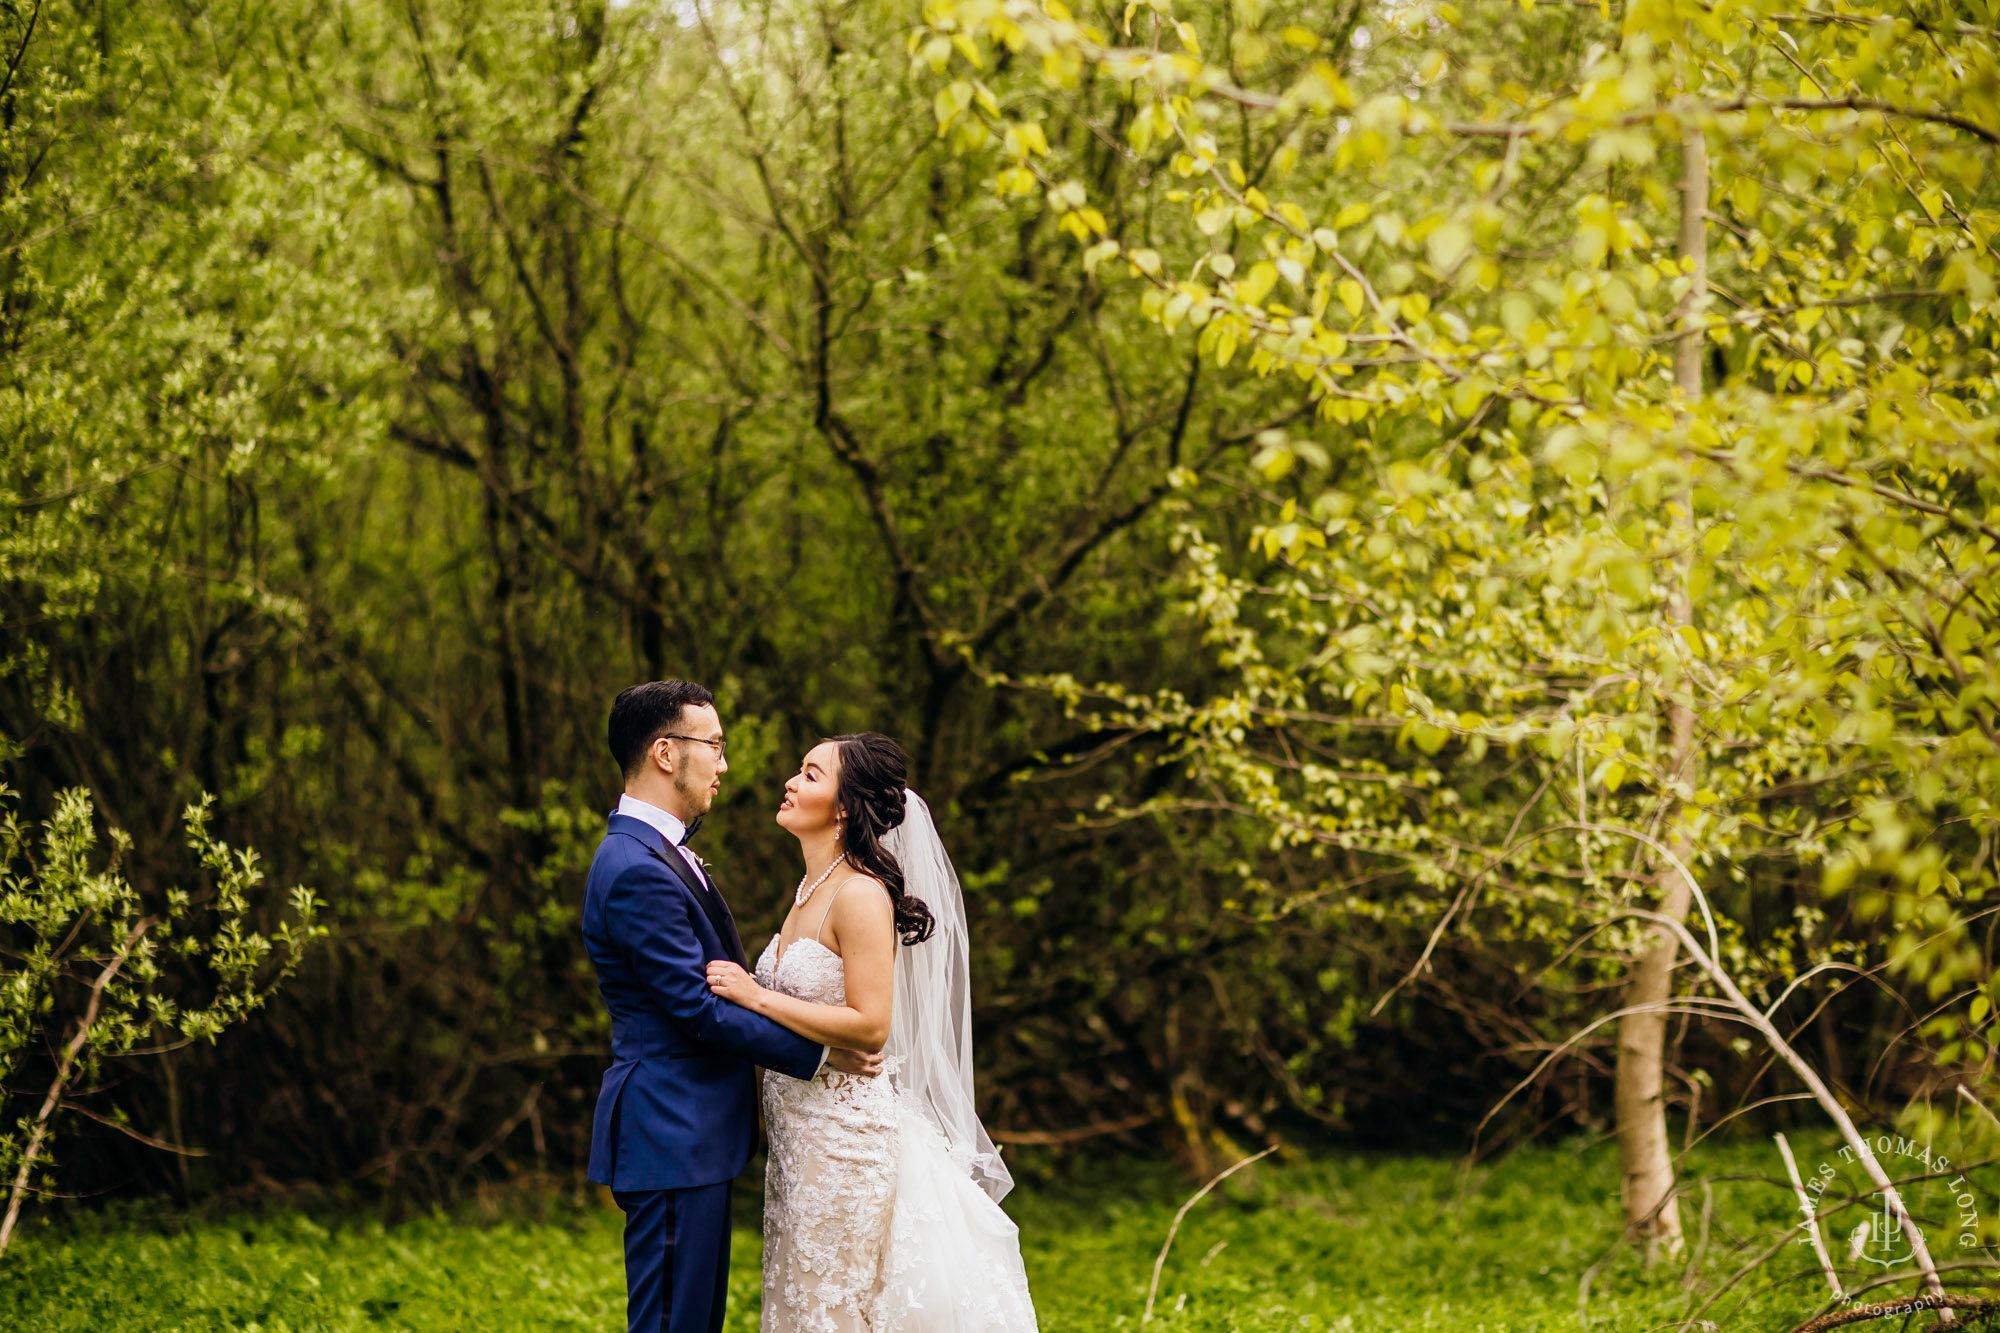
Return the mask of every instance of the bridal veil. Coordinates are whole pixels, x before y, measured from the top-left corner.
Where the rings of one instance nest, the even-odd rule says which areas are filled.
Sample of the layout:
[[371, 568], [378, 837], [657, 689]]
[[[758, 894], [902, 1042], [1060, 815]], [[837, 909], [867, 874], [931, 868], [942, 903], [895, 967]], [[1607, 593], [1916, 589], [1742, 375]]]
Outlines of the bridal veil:
[[969, 963], [969, 929], [959, 880], [938, 834], [929, 807], [916, 792], [906, 789], [905, 820], [883, 840], [904, 871], [906, 892], [927, 905], [936, 927], [925, 942], [897, 948], [891, 1030], [884, 1051], [895, 1087], [940, 1131], [953, 1159], [996, 1203], [1012, 1188], [1012, 1178], [976, 1113], [974, 1099]]

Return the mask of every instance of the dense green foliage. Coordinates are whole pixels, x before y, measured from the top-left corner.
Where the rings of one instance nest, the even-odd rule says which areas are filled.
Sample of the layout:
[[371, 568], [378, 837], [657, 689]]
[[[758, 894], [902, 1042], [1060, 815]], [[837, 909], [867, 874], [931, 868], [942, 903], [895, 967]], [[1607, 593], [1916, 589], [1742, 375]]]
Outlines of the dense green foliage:
[[[1526, 1151], [1463, 1176], [1451, 1160], [1344, 1155], [1275, 1169], [1260, 1165], [1194, 1207], [1170, 1250], [1151, 1327], [1261, 1333], [1393, 1333], [1428, 1327], [1500, 1333], [1578, 1329], [1578, 1283], [1616, 1237], [1614, 1155], [1604, 1148]], [[536, 1223], [518, 1194], [482, 1215], [477, 1207], [388, 1227], [362, 1218], [281, 1213], [161, 1228], [134, 1217], [42, 1226], [0, 1274], [0, 1325], [46, 1333], [167, 1333], [227, 1327], [292, 1330], [598, 1329], [616, 1324], [623, 1294], [616, 1212], [593, 1209]], [[1187, 1187], [1177, 1172], [1096, 1166], [1062, 1180], [1024, 1187], [1007, 1205], [1018, 1222], [1042, 1328], [1049, 1333], [1092, 1333], [1139, 1326], [1155, 1257]], [[1590, 1328], [1652, 1328], [1693, 1311], [1741, 1260], [1770, 1242], [1792, 1218], [1769, 1143], [1701, 1155], [1696, 1166], [1714, 1177], [1711, 1234], [1688, 1291], [1679, 1268], [1646, 1273], [1628, 1252], [1592, 1278]], [[1737, 1289], [1704, 1314], [1731, 1329], [1785, 1329], [1815, 1310], [1822, 1294], [1789, 1263], [1748, 1290]], [[753, 1225], [735, 1235], [729, 1325], [733, 1333], [756, 1328], [758, 1238]]]
[[[1089, 270], [1122, 259], [1147, 313], [1225, 368], [1243, 346], [1257, 376], [1287, 371], [1310, 384], [1321, 429], [1271, 433], [1254, 462], [1276, 511], [1253, 539], [1269, 566], [1244, 568], [1190, 523], [1198, 611], [1237, 680], [1213, 700], [1138, 699], [1133, 718], [1175, 729], [1218, 784], [1289, 837], [1383, 857], [1432, 890], [1506, 869], [1485, 900], [1520, 914], [1632, 876], [1649, 836], [1698, 851], [1707, 880], [1756, 890], [1751, 862], [1804, 863], [1860, 922], [1888, 913], [1903, 930], [1896, 964], [1938, 999], [1992, 972], [1963, 920], [1994, 886], [1996, 570], [2000, 468], [1992, 415], [1995, 186], [1988, 159], [1999, 70], [1991, 27], [1929, 23], [1922, 7], [1793, 14], [1764, 3], [1519, 7], [1475, 16], [1450, 5], [1391, 5], [1376, 27], [1260, 3], [1238, 5], [1217, 39], [1206, 10], [1133, 5], [1153, 44], [1128, 44], [1056, 3], [933, 3], [912, 52], [952, 82], [938, 95], [938, 120], [1015, 195], [1045, 179]], [[1190, 186], [1166, 193], [1181, 216], [1139, 238], [1112, 224], [1038, 126], [1086, 74], [1130, 89], [1125, 131], [1135, 152]], [[1000, 52], [1039, 56], [1032, 73], [980, 81]], [[1675, 707], [1699, 716], [1691, 753], [1667, 722]], [[1287, 133], [1275, 156], [1259, 157], [1249, 126]], [[1553, 831], [1570, 835], [1568, 855], [1533, 846]], [[1817, 933], [1814, 910], [1792, 903], [1803, 937]], [[1371, 753], [1371, 729], [1393, 733], [1394, 751]]]
[[[1197, 710], [1167, 696], [1158, 709], [1237, 799], [1295, 837], [1386, 857], [1434, 887], [1499, 864], [1516, 880], [1488, 898], [1560, 902], [1648, 860], [1643, 835], [1698, 849], [1712, 884], [1747, 883], [1749, 862], [1806, 863], [1864, 920], [1888, 913], [1909, 931], [1900, 965], [1939, 998], [1991, 973], [1960, 920], [1995, 885], [1990, 800], [2000, 776], [1995, 720], [2000, 472], [1991, 408], [1999, 196], [1988, 163], [1999, 71], [1991, 29], [1961, 24], [1931, 33], [1920, 11], [1791, 16], [1766, 3], [1560, 7], [1463, 16], [1452, 5], [1391, 6], [1366, 58], [1330, 64], [1359, 10], [1328, 20], [1252, 3], [1220, 42], [1153, 4], [1154, 47], [1122, 46], [1056, 5], [934, 4], [924, 62], [966, 76], [985, 66], [975, 43], [1044, 55], [1040, 77], [1004, 82], [991, 127], [1036, 122], [1083, 67], [1132, 89], [1131, 145], [1190, 186], [1169, 192], [1184, 217], [1142, 249], [1064, 183], [1049, 192], [1096, 269], [1122, 255], [1146, 310], [1224, 367], [1242, 345], [1259, 376], [1289, 370], [1310, 384], [1323, 428], [1266, 440], [1254, 466], [1277, 490], [1257, 544], [1273, 567], [1241, 570], [1191, 524], [1201, 614], [1241, 679]], [[1010, 193], [1075, 165], [1014, 130], [995, 185]], [[1222, 117], [1285, 127], [1284, 149], [1260, 163]], [[1394, 733], [1397, 755], [1338, 769], [1370, 727]], [[1699, 715], [1692, 755], [1666, 724], [1675, 705]], [[1326, 762], [1273, 760], [1277, 734]], [[1573, 839], [1564, 857], [1532, 846], [1548, 828]], [[947, 125], [966, 107], [959, 81], [939, 101]]]
[[[870, 726], [904, 739], [971, 892], [984, 1110], [1002, 1136], [1169, 1146], [1197, 1170], [1253, 1141], [1319, 1132], [1459, 1143], [1514, 1081], [1551, 1062], [1499, 1131], [1606, 1123], [1609, 1038], [1567, 1039], [1615, 1007], [1664, 847], [1690, 848], [1730, 963], [1799, 1029], [1828, 1081], [1875, 1122], [1924, 1123], [1937, 1075], [1983, 1078], [1992, 973], [1993, 543], [1991, 30], [1901, 11], [1888, 30], [1825, 13], [1769, 37], [1772, 6], [1272, 4], [1079, 8], [781, 0], [714, 5], [429, 1], [112, 7], [60, 0], [0, 16], [0, 431], [0, 742], [32, 819], [88, 788], [146, 903], [193, 879], [180, 812], [212, 791], [214, 830], [324, 901], [334, 937], [235, 1040], [132, 1061], [78, 1105], [153, 1138], [229, 1152], [172, 1159], [88, 1121], [59, 1163], [76, 1189], [338, 1183], [433, 1201], [523, 1168], [577, 1174], [607, 1034], [575, 928], [584, 868], [616, 786], [601, 737], [608, 698], [636, 678], [692, 675], [721, 694], [732, 770], [704, 840], [749, 934], [776, 923], [795, 866], [768, 817], [793, 759], [821, 734]], [[1675, 1031], [1671, 1097], [1697, 1113], [1793, 1089], [1713, 1024]], [[1706, 298], [1673, 240], [1697, 138], [1714, 164]], [[59, 1034], [86, 1002], [72, 978], [40, 1019]], [[6, 1093], [49, 1084], [35, 1047]], [[1866, 986], [1838, 970], [1896, 961]]]
[[[334, 937], [255, 1027], [229, 1043], [135, 1063], [85, 1103], [154, 1137], [232, 1151], [176, 1161], [86, 1123], [63, 1162], [77, 1188], [340, 1179], [445, 1198], [487, 1172], [577, 1168], [607, 1034], [574, 925], [584, 867], [616, 785], [601, 739], [608, 698], [633, 679], [686, 673], [720, 691], [732, 743], [730, 783], [704, 837], [749, 933], [776, 921], [792, 853], [768, 824], [782, 774], [820, 734], [871, 725], [905, 740], [972, 891], [989, 1119], [1003, 1131], [1161, 1126], [1196, 1166], [1292, 1102], [1334, 1122], [1431, 1133], [1478, 1109], [1477, 1043], [1448, 1028], [1423, 1043], [1451, 1054], [1453, 1086], [1388, 1042], [1356, 1051], [1351, 1021], [1325, 1031], [1315, 1000], [1371, 992], [1388, 962], [1227, 908], [1258, 835], [1211, 819], [1079, 825], [1107, 794], [1129, 804], [1178, 785], [1037, 693], [991, 689], [978, 672], [1078, 671], [1195, 687], [1210, 671], [1172, 597], [1171, 521], [1193, 499], [1231, 496], [1256, 435], [1304, 410], [1286, 386], [1217, 385], [1076, 270], [1054, 219], [1008, 208], [932, 134], [905, 82], [906, 14], [894, 6], [750, 6], [707, 16], [635, 6], [273, 4], [110, 11], [58, 2], [18, 16], [6, 204], [8, 338], [0, 398], [18, 422], [0, 459], [0, 714], [29, 816], [79, 786], [131, 841], [128, 877], [155, 900], [187, 876], [179, 811], [207, 790], [220, 836], [259, 848], [273, 883], [305, 883], [326, 903]], [[1143, 210], [1150, 179], [1105, 152], [1096, 178]], [[1214, 1003], [1223, 963], [1260, 974], [1257, 993]], [[58, 1033], [84, 1002], [71, 987], [47, 1017]], [[1087, 760], [1076, 776], [1047, 781], [1050, 757]]]
[[[1210, 697], [1107, 686], [1106, 721], [1174, 735], [1223, 803], [1341, 868], [1311, 883], [1253, 882], [1250, 897], [1341, 931], [1401, 908], [1439, 921], [1425, 950], [1505, 958], [1549, 988], [1604, 994], [1619, 983], [1619, 1122], [1632, 1136], [1636, 1223], [1666, 1185], [1660, 1090], [1666, 1014], [1715, 1016], [1705, 985], [1676, 998], [1671, 931], [1691, 908], [1756, 1002], [1804, 1026], [1865, 967], [1907, 987], [1928, 1052], [1904, 1052], [1911, 1084], [1984, 1079], [1996, 986], [1986, 901], [1999, 885], [1993, 794], [1999, 788], [2000, 464], [1994, 394], [1999, 60], [1991, 5], [1786, 6], [1759, 0], [1463, 7], [1447, 3], [1339, 6], [1130, 4], [1116, 20], [1035, 0], [932, 0], [910, 52], [935, 81], [939, 132], [994, 169], [995, 193], [1061, 212], [1084, 269], [1136, 279], [1133, 303], [1201, 357], [1309, 386], [1317, 424], [1268, 435], [1252, 464], [1269, 488], [1247, 565], [1197, 516], [1181, 534], [1199, 584], [1193, 603], [1234, 680]], [[1105, 83], [1127, 92], [1120, 115], [1098, 123], [1175, 184], [1140, 229], [1097, 204], [1084, 171], [1042, 126], [1075, 116], [1071, 90]], [[1483, 965], [1473, 977], [1411, 975], [1519, 1042], [1559, 1043], [1589, 1012], [1520, 1024]], [[1701, 1059], [1673, 1072], [1692, 1098], [1713, 1074]], [[1083, 677], [1041, 682], [1074, 701]]]

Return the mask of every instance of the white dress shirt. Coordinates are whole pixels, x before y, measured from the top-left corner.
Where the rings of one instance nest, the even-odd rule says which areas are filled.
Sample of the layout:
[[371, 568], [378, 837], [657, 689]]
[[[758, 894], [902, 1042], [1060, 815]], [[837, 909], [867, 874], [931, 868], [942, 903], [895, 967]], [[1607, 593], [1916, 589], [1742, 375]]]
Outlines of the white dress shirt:
[[[626, 794], [621, 794], [617, 808], [617, 813], [641, 820], [661, 833], [668, 844], [680, 854], [694, 872], [694, 883], [704, 892], [711, 892], [707, 878], [695, 856], [683, 843], [686, 827], [682, 821], [670, 812]], [[830, 1047], [823, 1046], [820, 1067], [823, 1071], [830, 1054]]]

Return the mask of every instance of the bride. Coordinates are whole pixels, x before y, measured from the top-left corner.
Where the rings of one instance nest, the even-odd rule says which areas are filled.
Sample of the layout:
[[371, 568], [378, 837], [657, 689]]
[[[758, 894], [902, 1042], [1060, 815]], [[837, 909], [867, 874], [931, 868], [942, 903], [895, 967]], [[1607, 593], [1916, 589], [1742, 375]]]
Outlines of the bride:
[[762, 1333], [1032, 1333], [1037, 1327], [1014, 1225], [997, 1204], [1013, 1182], [973, 1108], [967, 924], [958, 882], [924, 801], [905, 787], [906, 759], [893, 740], [863, 733], [826, 740], [808, 752], [777, 813], [777, 822], [799, 839], [806, 866], [791, 911], [750, 974], [728, 960], [707, 965], [713, 992], [830, 1047], [884, 1051], [883, 1077], [866, 1079], [826, 1069], [813, 1079], [763, 1078], [762, 1101], [770, 1139], [765, 1204]]

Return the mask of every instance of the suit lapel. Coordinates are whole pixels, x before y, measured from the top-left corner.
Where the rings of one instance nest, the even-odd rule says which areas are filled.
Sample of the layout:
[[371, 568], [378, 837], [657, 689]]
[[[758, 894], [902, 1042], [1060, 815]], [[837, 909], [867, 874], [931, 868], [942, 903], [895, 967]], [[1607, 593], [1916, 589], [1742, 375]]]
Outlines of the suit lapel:
[[[732, 914], [711, 880], [707, 885], [690, 885], [690, 890], [717, 931], [725, 948], [731, 952], [732, 960], [747, 968], [746, 954]], [[667, 865], [678, 874], [684, 883], [688, 883], [694, 874], [684, 858], [674, 850], [655, 851]]]
[[642, 842], [696, 900], [716, 931], [725, 949], [739, 966], [748, 967], [747, 956], [732, 914], [711, 882], [705, 886], [697, 881], [694, 870], [677, 850], [668, 847], [663, 836], [650, 825], [627, 816], [613, 815], [614, 819], [626, 821], [626, 827], [615, 829]]
[[707, 892], [698, 894], [704, 910], [715, 925], [726, 947], [734, 950], [734, 960], [741, 966], [748, 968], [747, 954], [731, 910], [716, 885], [712, 876], [708, 876]]

